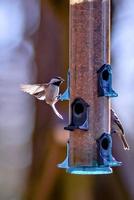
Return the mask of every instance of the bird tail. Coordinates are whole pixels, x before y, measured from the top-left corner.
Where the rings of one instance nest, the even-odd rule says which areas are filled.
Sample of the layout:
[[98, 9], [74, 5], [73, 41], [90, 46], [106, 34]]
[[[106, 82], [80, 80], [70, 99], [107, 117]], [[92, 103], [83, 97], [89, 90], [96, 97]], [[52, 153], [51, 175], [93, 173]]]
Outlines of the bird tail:
[[128, 144], [124, 135], [120, 135], [122, 140], [123, 145], [125, 150], [129, 150], [130, 149]]
[[54, 112], [59, 118], [63, 120], [63, 119], [62, 115], [60, 115], [55, 106], [55, 104], [50, 105], [52, 106]]

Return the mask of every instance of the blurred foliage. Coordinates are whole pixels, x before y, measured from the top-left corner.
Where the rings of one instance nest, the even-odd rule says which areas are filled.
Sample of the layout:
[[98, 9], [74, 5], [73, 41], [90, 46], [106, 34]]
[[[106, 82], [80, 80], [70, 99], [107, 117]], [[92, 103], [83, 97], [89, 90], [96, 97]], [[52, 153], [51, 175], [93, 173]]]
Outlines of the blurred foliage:
[[[60, 19], [62, 21], [68, 21], [69, 17], [68, 19], [69, 13], [69, 1], [63, 0], [48, 0], [53, 10]], [[43, 3], [45, 3], [48, 1], [46, 0], [42, 0]]]

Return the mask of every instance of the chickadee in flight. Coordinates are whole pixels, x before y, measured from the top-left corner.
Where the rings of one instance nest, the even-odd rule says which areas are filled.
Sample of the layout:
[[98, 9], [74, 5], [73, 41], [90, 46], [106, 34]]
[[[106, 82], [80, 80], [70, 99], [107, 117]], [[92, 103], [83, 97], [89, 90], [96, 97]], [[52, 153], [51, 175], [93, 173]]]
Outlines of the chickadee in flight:
[[52, 108], [56, 115], [61, 119], [63, 119], [63, 118], [59, 113], [56, 108], [55, 105], [59, 99], [59, 87], [64, 80], [60, 77], [55, 77], [51, 79], [49, 83], [41, 84], [27, 84], [21, 85], [21, 90], [34, 96], [38, 99], [41, 100], [45, 100], [47, 104], [49, 104]]
[[125, 150], [129, 150], [129, 146], [125, 137], [125, 133], [122, 125], [118, 117], [114, 111], [115, 110], [111, 109], [111, 126], [112, 128], [111, 133], [117, 133], [120, 137], [121, 139]]

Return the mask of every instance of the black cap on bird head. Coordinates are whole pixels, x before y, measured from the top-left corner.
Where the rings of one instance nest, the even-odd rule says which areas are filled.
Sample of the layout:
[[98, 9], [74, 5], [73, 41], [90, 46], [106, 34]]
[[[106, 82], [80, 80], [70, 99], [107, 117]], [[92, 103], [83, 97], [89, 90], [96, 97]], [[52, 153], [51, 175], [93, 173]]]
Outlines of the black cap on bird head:
[[57, 77], [52, 78], [50, 82], [52, 84], [58, 86], [65, 80], [60, 77], [56, 76]]
[[55, 76], [54, 78], [59, 80], [63, 82], [64, 80], [64, 79], [58, 76]]

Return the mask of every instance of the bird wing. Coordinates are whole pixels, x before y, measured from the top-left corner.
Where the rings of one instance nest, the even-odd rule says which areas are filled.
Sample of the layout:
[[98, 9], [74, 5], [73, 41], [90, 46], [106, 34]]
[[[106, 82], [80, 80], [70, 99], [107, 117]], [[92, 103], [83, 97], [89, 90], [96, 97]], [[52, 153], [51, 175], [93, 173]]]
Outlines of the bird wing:
[[125, 137], [125, 133], [122, 125], [118, 117], [114, 111], [115, 110], [111, 109], [112, 125], [111, 123], [112, 127], [112, 132], [115, 133], [117, 132], [120, 136], [125, 150], [129, 150], [129, 146]]
[[125, 134], [124, 129], [118, 117], [113, 109], [111, 109], [111, 114], [113, 122], [118, 126], [121, 131], [124, 136]]
[[21, 89], [22, 91], [34, 96], [38, 99], [41, 100], [45, 100], [45, 93], [46, 89], [48, 86], [48, 84], [23, 84], [22, 86], [21, 84]]

